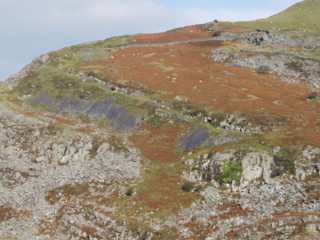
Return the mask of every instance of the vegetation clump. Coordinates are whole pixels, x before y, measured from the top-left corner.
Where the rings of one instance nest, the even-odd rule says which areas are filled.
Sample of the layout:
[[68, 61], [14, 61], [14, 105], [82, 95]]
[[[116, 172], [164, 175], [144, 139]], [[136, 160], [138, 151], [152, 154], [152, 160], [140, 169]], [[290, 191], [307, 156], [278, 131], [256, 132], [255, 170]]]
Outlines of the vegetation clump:
[[161, 127], [162, 123], [163, 125], [163, 120], [157, 115], [153, 115], [148, 119], [148, 123], [152, 125], [152, 126], [157, 128]]
[[194, 188], [194, 184], [188, 181], [184, 183], [181, 188], [184, 192], [192, 192]]
[[257, 68], [256, 72], [260, 74], [266, 74], [271, 72], [271, 71], [270, 67], [266, 66], [261, 66]]
[[307, 97], [308, 100], [316, 100], [320, 99], [320, 95], [316, 92], [311, 92]]
[[286, 173], [289, 174], [295, 174], [295, 161], [297, 157], [297, 153], [296, 150], [289, 148], [284, 148], [278, 153], [274, 156], [274, 165], [272, 168], [272, 177], [276, 177]]
[[125, 195], [128, 197], [130, 197], [134, 195], [134, 190], [131, 188], [130, 188], [126, 190]]
[[235, 182], [239, 184], [240, 182], [242, 171], [241, 161], [233, 161], [229, 160], [231, 161], [226, 161], [223, 166], [223, 170], [221, 178], [221, 180], [223, 183], [230, 184], [235, 181]]

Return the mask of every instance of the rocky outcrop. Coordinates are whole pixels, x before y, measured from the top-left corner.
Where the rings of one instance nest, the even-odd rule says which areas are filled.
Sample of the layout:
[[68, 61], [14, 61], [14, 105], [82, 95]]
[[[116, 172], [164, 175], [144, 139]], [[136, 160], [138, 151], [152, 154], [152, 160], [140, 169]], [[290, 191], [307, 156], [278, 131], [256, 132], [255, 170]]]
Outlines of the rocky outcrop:
[[[184, 172], [185, 178], [192, 182], [215, 182], [223, 185], [228, 183], [232, 188], [232, 184], [236, 184], [242, 189], [255, 184], [269, 184], [273, 185], [280, 181], [283, 176], [288, 177], [288, 176], [295, 177], [298, 181], [302, 181], [309, 177], [319, 177], [319, 149], [309, 146], [304, 149], [295, 146], [295, 150], [289, 149], [275, 148], [272, 153], [268, 152], [254, 151], [254, 149], [244, 151], [232, 150], [222, 152], [203, 154], [185, 161], [188, 170]], [[240, 174], [238, 178], [236, 174]]]
[[271, 178], [272, 174], [272, 166], [274, 163], [273, 161], [273, 157], [265, 153], [248, 153], [242, 160], [242, 166], [243, 172], [242, 170], [241, 184], [241, 188], [243, 188], [247, 186], [252, 182], [258, 180], [262, 180], [266, 183], [268, 184], [272, 184], [273, 182]]
[[[136, 150], [129, 148], [119, 151], [117, 147], [110, 143], [107, 138], [79, 132], [68, 128], [61, 128], [49, 122], [28, 117], [13, 111], [4, 105], [0, 105], [1, 116], [0, 121], [0, 171], [1, 175], [0, 186], [0, 208], [4, 206], [27, 212], [32, 211], [31, 215], [19, 218], [13, 218], [10, 222], [0, 223], [0, 229], [1, 235], [17, 239], [32, 239], [39, 234], [39, 227], [46, 218], [54, 217], [60, 208], [60, 204], [54, 205], [55, 199], [66, 197], [70, 194], [79, 194], [85, 190], [84, 186], [89, 183], [95, 183], [103, 187], [115, 182], [127, 182], [140, 177], [140, 156]], [[59, 196], [51, 197], [50, 191], [61, 188], [66, 189]], [[59, 235], [58, 239], [67, 239], [66, 236]], [[49, 239], [45, 235], [38, 239]], [[100, 194], [109, 195], [108, 191]], [[20, 226], [14, 229], [10, 226]], [[74, 186], [70, 191], [70, 186]]]
[[[195, 160], [190, 159], [186, 161], [186, 165], [189, 166], [189, 171], [185, 173], [186, 178], [190, 181], [194, 182], [199, 181], [204, 181], [209, 182], [214, 181], [223, 184], [238, 184], [242, 189], [254, 182], [259, 182], [268, 184], [272, 184], [276, 181], [272, 180], [273, 176], [274, 157], [266, 153], [252, 152], [246, 154], [234, 151], [230, 151], [228, 152], [201, 155]], [[238, 162], [242, 167], [236, 168], [237, 165], [230, 164]]]
[[240, 67], [250, 68], [262, 73], [275, 73], [279, 75], [284, 81], [291, 83], [306, 83], [312, 87], [316, 88], [320, 88], [320, 63], [314, 60], [301, 58], [293, 55], [281, 54], [272, 54], [260, 52], [240, 51], [235, 50], [226, 48], [221, 48], [213, 51], [213, 59], [217, 62], [221, 62], [229, 64], [233, 66]]
[[[308, 49], [315, 49], [320, 47], [319, 36], [305, 35], [306, 36], [296, 37], [301, 35], [301, 32], [293, 32], [295, 31], [287, 32], [282, 32], [266, 29], [258, 29], [254, 31], [247, 31], [236, 33], [237, 32], [222, 31], [218, 29], [220, 28], [216, 26], [212, 26], [207, 29], [214, 33], [213, 34], [214, 39], [221, 41], [235, 41], [256, 46], [265, 46], [280, 47], [278, 46], [302, 47]], [[215, 33], [219, 32], [219, 34]]]
[[221, 177], [223, 173], [223, 166], [225, 162], [232, 160], [236, 160], [236, 156], [235, 152], [226, 152], [222, 153], [217, 153], [211, 154], [213, 153], [201, 155], [195, 159], [188, 159], [185, 163], [188, 167], [188, 171], [185, 172], [185, 176], [189, 181], [194, 182], [221, 182]]
[[[207, 239], [231, 238], [250, 239], [270, 238], [275, 239], [289, 239], [293, 237], [301, 237], [315, 239], [319, 233], [320, 207], [317, 197], [319, 175], [309, 175], [309, 180], [302, 181], [287, 169], [284, 175], [275, 177], [275, 172], [280, 160], [282, 166], [288, 165], [289, 150], [277, 147], [271, 152], [255, 151], [247, 152], [227, 151], [202, 155], [195, 159], [190, 159], [185, 162], [189, 168], [185, 173], [185, 177], [196, 184], [207, 182], [208, 184], [201, 192], [202, 200], [189, 209], [184, 211], [178, 219], [180, 224], [185, 223], [183, 231], [188, 233], [190, 238], [194, 232], [205, 231]], [[296, 170], [301, 162], [313, 169], [319, 153], [319, 149], [310, 146], [303, 148], [299, 148], [296, 158]], [[225, 180], [226, 163], [241, 161], [241, 179], [238, 187], [234, 185], [235, 181], [219, 184], [219, 179]], [[186, 219], [192, 219], [192, 224]], [[296, 157], [290, 156], [291, 161]]]
[[44, 54], [35, 59], [29, 64], [27, 65], [17, 73], [9, 77], [6, 81], [9, 85], [14, 86], [18, 84], [20, 80], [25, 78], [25, 77], [29, 76], [38, 69], [39, 69], [39, 67], [49, 62], [50, 60], [50, 55], [48, 54]]
[[299, 180], [303, 181], [307, 178], [320, 176], [320, 148], [310, 146], [306, 146], [302, 153], [301, 159], [296, 165], [296, 176]]

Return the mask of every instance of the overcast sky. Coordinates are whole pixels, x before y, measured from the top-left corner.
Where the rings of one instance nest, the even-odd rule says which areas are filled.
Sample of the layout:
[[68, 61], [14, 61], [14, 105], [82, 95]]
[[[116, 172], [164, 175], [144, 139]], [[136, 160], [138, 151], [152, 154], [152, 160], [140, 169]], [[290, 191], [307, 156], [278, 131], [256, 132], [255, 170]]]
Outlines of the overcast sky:
[[110, 36], [135, 33], [164, 31], [174, 27], [207, 22], [214, 19], [227, 20], [247, 20], [266, 17], [286, 8], [299, 0], [197, 0], [113, 0], [0, 0], [0, 79], [4, 79], [9, 75], [17, 71], [37, 56], [46, 52], [61, 48], [65, 46], [83, 42], [104, 39]]

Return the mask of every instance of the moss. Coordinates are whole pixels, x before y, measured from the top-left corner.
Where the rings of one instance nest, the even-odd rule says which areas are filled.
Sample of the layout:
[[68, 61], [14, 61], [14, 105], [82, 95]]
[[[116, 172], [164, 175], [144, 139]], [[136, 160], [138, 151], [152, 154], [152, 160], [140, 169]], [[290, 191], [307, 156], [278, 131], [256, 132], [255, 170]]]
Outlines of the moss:
[[231, 184], [234, 180], [236, 183], [240, 183], [240, 182], [242, 171], [242, 167], [240, 162], [238, 161], [226, 161], [223, 166], [223, 170], [221, 178], [221, 182]]

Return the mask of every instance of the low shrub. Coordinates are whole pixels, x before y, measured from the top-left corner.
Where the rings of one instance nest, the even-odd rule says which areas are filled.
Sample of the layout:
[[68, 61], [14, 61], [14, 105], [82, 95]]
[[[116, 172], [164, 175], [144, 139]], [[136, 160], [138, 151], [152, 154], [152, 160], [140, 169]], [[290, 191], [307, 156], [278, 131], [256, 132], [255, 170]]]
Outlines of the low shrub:
[[184, 183], [181, 188], [184, 192], [192, 192], [192, 191], [194, 188], [194, 184], [188, 181]]
[[221, 178], [222, 182], [225, 183], [231, 184], [234, 180], [236, 183], [240, 183], [241, 176], [242, 172], [242, 169], [241, 162], [237, 161], [228, 161], [224, 163], [223, 168], [223, 172]]

